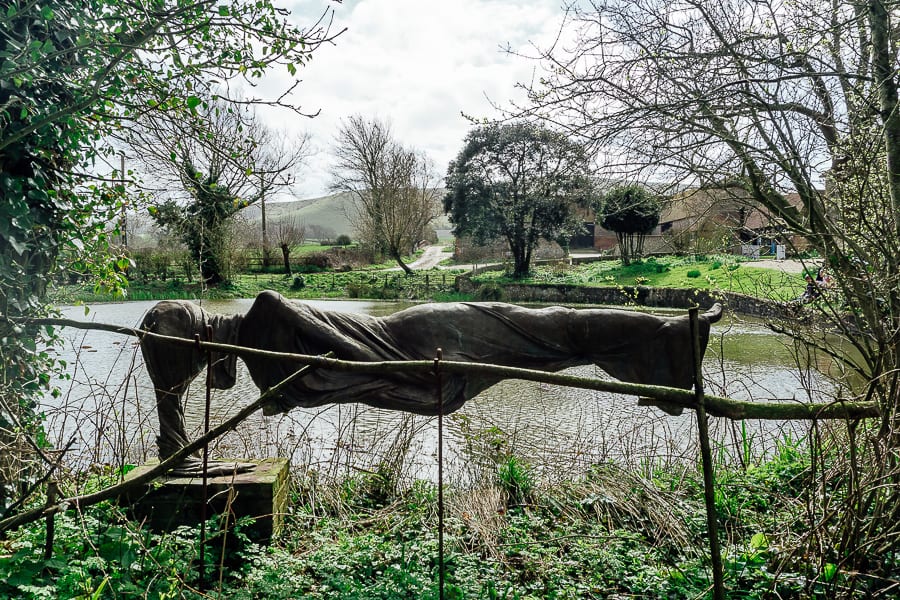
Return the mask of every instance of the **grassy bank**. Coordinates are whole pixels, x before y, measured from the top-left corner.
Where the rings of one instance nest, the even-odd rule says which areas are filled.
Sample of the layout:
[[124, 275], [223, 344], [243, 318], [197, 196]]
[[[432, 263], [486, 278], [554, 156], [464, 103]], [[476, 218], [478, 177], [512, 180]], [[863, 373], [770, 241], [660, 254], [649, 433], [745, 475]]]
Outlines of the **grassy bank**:
[[124, 298], [95, 289], [87, 285], [62, 286], [52, 292], [52, 301], [57, 304], [89, 303], [127, 300], [212, 299], [252, 298], [265, 289], [275, 290], [289, 298], [304, 299], [349, 298], [439, 300], [454, 298], [453, 287], [457, 272], [442, 270], [417, 271], [407, 277], [401, 271], [373, 270], [337, 272], [331, 271], [299, 273], [288, 275], [277, 273], [246, 273], [237, 275], [229, 282], [215, 286], [205, 286], [198, 283], [187, 283], [181, 280], [153, 281], [145, 283], [131, 282]]
[[[387, 263], [366, 270], [306, 272], [287, 275], [277, 272], [254, 272], [237, 274], [231, 281], [212, 287], [177, 279], [130, 283], [124, 298], [83, 285], [60, 286], [52, 292], [52, 302], [64, 304], [135, 300], [253, 298], [262, 290], [271, 289], [293, 299], [354, 298], [426, 300], [471, 300], [454, 292], [454, 279], [462, 270], [434, 269], [415, 272], [408, 276], [399, 271], [385, 270], [392, 265]], [[535, 267], [531, 277], [515, 283], [560, 284], [591, 287], [600, 286], [644, 286], [731, 291], [778, 301], [789, 301], [801, 295], [806, 285], [801, 274], [789, 274], [779, 270], [749, 266], [732, 256], [712, 256], [700, 259], [677, 257], [652, 258], [625, 266], [616, 260], [574, 265], [561, 264]], [[475, 282], [512, 283], [512, 279], [501, 269], [477, 274]]]
[[[731, 291], [777, 301], [787, 301], [797, 298], [806, 287], [802, 275], [785, 273], [779, 270], [749, 266], [753, 263], [739, 262], [735, 256], [713, 256], [700, 258], [670, 256], [666, 257], [650, 258], [625, 266], [618, 260], [603, 261], [576, 265], [561, 264], [535, 267], [531, 277], [517, 283], [552, 284], [561, 284], [592, 287], [607, 286], [626, 286], [643, 285], [653, 287], [684, 288]], [[478, 282], [493, 282], [501, 285], [513, 281], [502, 271], [487, 271], [472, 278]]]
[[[285, 599], [394, 598], [437, 598], [437, 489], [422, 480], [400, 491], [380, 475], [367, 474], [328, 484], [307, 475], [299, 479], [281, 539], [266, 549], [245, 542], [223, 553], [218, 538], [207, 552], [207, 575], [226, 563], [222, 578], [211, 576], [205, 597], [198, 592], [197, 529], [159, 535], [127, 520], [115, 507], [107, 506], [59, 517], [52, 559], [44, 560], [44, 525], [35, 523], [14, 533], [0, 548], [0, 596], [26, 598], [208, 597]], [[474, 489], [446, 490], [445, 553], [447, 598], [704, 598], [710, 586], [701, 485], [698, 472], [655, 472], [643, 477], [609, 464], [596, 466], [587, 476], [551, 486], [541, 484], [535, 471], [509, 455], [498, 461], [493, 476]], [[729, 597], [828, 597], [830, 586], [841, 579], [833, 566], [809, 564], [790, 550], [807, 528], [802, 498], [813, 482], [807, 458], [795, 445], [785, 444], [769, 462], [743, 470], [721, 470], [717, 499], [723, 535]], [[240, 525], [231, 539], [241, 538]]]

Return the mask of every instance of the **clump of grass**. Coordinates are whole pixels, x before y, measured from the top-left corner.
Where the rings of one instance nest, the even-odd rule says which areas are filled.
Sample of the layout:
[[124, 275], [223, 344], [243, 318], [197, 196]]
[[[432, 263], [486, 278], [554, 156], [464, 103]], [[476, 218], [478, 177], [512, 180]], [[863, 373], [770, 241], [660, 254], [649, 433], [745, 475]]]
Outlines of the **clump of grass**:
[[532, 469], [529, 464], [511, 454], [498, 464], [497, 483], [506, 496], [508, 506], [526, 504], [532, 500], [535, 489], [535, 481]]

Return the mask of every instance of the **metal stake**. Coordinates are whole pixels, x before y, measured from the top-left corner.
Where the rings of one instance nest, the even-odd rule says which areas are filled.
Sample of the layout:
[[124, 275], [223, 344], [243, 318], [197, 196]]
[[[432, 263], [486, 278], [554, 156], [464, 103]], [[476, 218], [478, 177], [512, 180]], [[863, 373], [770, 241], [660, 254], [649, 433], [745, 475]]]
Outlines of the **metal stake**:
[[[201, 516], [201, 526], [199, 556], [199, 588], [201, 592], [205, 591], [205, 556], [208, 491], [208, 477], [207, 473], [208, 463], [208, 444], [204, 444], [202, 451], [202, 493]], [[207, 365], [204, 416], [204, 436], [209, 432], [212, 382], [212, 353], [208, 350], [206, 354]], [[213, 341], [213, 328], [207, 324], [206, 331], [207, 341]]]
[[444, 560], [444, 511], [443, 488], [443, 414], [442, 381], [440, 369], [440, 362], [442, 358], [442, 349], [437, 347], [434, 365], [437, 386], [436, 391], [438, 418], [438, 439], [437, 443], [438, 471], [438, 552], [439, 586], [439, 600], [444, 600], [445, 565]]
[[696, 410], [702, 463], [705, 502], [709, 540], [710, 557], [713, 571], [713, 588], [715, 600], [725, 600], [724, 574], [720, 547], [718, 537], [718, 529], [717, 512], [715, 504], [715, 483], [707, 416], [705, 409], [702, 369], [702, 356], [700, 350], [699, 323], [699, 306], [689, 309], [690, 323], [694, 364], [694, 384], [697, 406]]
[[[51, 514], [46, 517], [46, 530], [44, 556], [46, 562], [52, 558], [55, 533], [55, 515]], [[52, 506], [57, 500], [59, 490], [57, 482], [52, 481], [47, 484], [47, 506]]]

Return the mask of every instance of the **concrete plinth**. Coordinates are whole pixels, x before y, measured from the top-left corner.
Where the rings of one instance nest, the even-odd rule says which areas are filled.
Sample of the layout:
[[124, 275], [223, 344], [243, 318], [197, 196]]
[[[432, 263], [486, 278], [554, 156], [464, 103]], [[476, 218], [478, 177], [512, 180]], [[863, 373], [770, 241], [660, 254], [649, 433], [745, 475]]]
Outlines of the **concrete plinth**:
[[[251, 540], [261, 543], [267, 543], [279, 532], [287, 506], [288, 492], [289, 460], [282, 458], [261, 460], [240, 459], [240, 462], [255, 463], [255, 467], [248, 472], [232, 475], [212, 477], [207, 478], [207, 518], [229, 511], [229, 525], [243, 517], [252, 517], [256, 523], [243, 530]], [[201, 477], [163, 477], [155, 480], [130, 493], [125, 499], [135, 519], [144, 520], [153, 530], [168, 531], [183, 525], [196, 526], [202, 521], [203, 482]], [[157, 465], [159, 461], [151, 461], [132, 470], [125, 479], [134, 478]]]

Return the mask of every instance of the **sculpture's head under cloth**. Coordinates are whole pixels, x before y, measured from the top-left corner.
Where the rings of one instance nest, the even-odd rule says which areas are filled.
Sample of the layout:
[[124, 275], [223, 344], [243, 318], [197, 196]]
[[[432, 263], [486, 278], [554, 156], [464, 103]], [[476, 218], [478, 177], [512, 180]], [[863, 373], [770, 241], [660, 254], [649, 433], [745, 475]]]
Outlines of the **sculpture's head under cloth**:
[[[187, 443], [181, 399], [190, 384], [207, 363], [207, 353], [200, 351], [197, 347], [174, 343], [147, 336], [141, 343], [141, 351], [150, 377], [154, 385], [159, 419], [160, 434], [157, 439], [161, 457], [168, 457]], [[163, 301], [156, 304], [144, 317], [140, 328], [156, 334], [181, 338], [191, 338], [221, 343], [236, 344], [242, 315], [220, 315], [208, 313], [195, 303], [188, 301]], [[236, 379], [236, 355], [212, 352], [210, 356], [212, 367], [212, 386], [218, 389], [232, 388]], [[212, 329], [212, 340], [208, 336], [208, 328]]]

